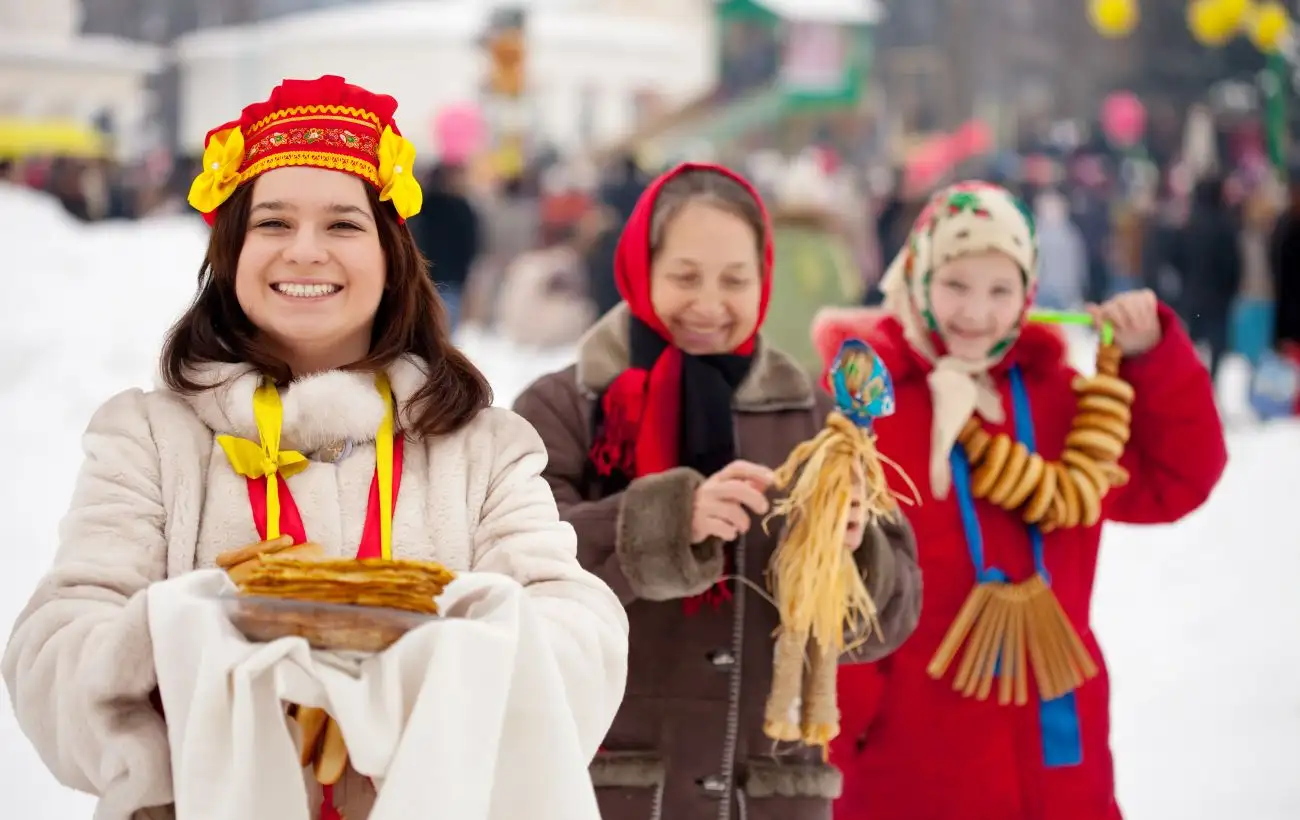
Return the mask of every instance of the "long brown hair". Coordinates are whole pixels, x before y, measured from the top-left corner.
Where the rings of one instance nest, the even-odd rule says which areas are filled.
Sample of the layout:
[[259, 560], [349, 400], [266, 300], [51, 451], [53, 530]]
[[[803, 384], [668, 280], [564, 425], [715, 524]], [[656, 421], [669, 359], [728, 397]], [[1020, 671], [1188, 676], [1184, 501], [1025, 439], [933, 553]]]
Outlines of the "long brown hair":
[[[428, 275], [426, 265], [407, 227], [399, 222], [393, 207], [380, 201], [374, 188], [365, 186], [386, 261], [386, 286], [375, 317], [369, 355], [345, 369], [364, 372], [379, 372], [404, 354], [414, 354], [427, 364], [427, 380], [407, 402], [407, 413], [415, 419], [413, 433], [426, 436], [455, 432], [492, 403], [492, 391], [484, 375], [451, 343], [448, 314]], [[218, 211], [205, 258], [198, 273], [198, 291], [190, 307], [168, 332], [161, 356], [160, 370], [167, 386], [178, 393], [195, 394], [213, 386], [193, 378], [195, 367], [209, 363], [247, 363], [279, 384], [286, 384], [293, 378], [288, 364], [271, 354], [256, 328], [240, 306], [235, 293], [235, 272], [246, 235], [253, 185], [242, 185]]]

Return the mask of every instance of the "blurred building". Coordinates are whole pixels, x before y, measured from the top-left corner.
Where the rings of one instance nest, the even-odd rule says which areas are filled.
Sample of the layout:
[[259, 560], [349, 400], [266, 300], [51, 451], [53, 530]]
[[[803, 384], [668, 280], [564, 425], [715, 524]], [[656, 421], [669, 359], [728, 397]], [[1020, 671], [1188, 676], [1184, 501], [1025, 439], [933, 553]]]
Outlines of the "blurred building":
[[708, 4], [678, 1], [668, 4], [622, 0], [528, 0], [508, 4], [483, 0], [406, 0], [402, 2], [371, 2], [283, 15], [256, 23], [205, 28], [178, 38], [174, 47], [180, 94], [179, 143], [183, 151], [196, 151], [210, 126], [233, 116], [249, 101], [258, 98], [283, 77], [309, 77], [331, 72], [398, 98], [403, 130], [425, 157], [436, 151], [432, 122], [445, 107], [486, 102], [487, 55], [481, 41], [495, 7], [520, 7], [526, 14], [526, 55], [522, 115], [533, 139], [567, 154], [631, 129], [648, 93], [672, 102], [691, 98], [712, 83], [713, 62], [707, 22]]
[[[141, 137], [140, 127], [149, 118], [148, 78], [162, 68], [163, 54], [159, 49], [121, 37], [80, 34], [81, 8], [77, 0], [0, 0], [0, 134], [0, 142], [7, 144], [20, 139], [63, 140], [66, 153], [99, 153], [101, 144], [119, 157], [128, 158], [147, 150], [147, 136], [130, 140], [112, 139], [128, 132]], [[16, 151], [15, 145], [0, 145], [0, 151]]]
[[486, 67], [480, 40], [494, 9], [518, 7], [528, 14], [527, 93], [532, 128], [545, 141], [564, 151], [597, 141], [631, 126], [649, 105], [672, 104], [712, 83], [712, 47], [706, 28], [711, 3], [700, 0], [375, 0], [85, 0], [83, 31], [136, 39], [172, 47], [173, 59], [154, 85], [160, 119], [178, 151], [195, 153], [208, 126], [237, 114], [241, 106], [265, 93], [282, 78], [335, 73], [399, 98], [404, 127], [425, 157], [432, 148], [428, 124], [442, 106], [481, 101]]
[[885, 11], [879, 0], [713, 0], [709, 13], [712, 32], [708, 50], [714, 63], [715, 82], [702, 94], [682, 105], [660, 111], [635, 131], [601, 148], [601, 158], [631, 149], [654, 164], [708, 157], [734, 162], [757, 151], [772, 150], [793, 155], [813, 145], [829, 146], [841, 157], [858, 157], [869, 145], [868, 98], [873, 83], [874, 31]]

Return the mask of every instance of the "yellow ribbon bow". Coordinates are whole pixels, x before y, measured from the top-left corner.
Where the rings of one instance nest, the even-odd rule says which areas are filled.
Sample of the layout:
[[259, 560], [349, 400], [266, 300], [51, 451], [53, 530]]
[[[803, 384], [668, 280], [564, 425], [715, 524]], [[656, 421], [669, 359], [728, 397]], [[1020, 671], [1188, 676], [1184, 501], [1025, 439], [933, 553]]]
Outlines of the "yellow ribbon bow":
[[202, 159], [203, 170], [193, 182], [188, 197], [188, 203], [202, 214], [212, 213], [233, 194], [240, 181], [240, 167], [244, 159], [245, 143], [241, 130], [236, 127], [213, 135], [205, 148]]
[[217, 436], [217, 442], [222, 448], [236, 473], [247, 478], [267, 478], [267, 540], [273, 540], [280, 537], [280, 510], [277, 473], [289, 477], [309, 467], [308, 459], [298, 451], [280, 449], [283, 410], [277, 389], [273, 383], [265, 380], [256, 390], [253, 397], [254, 417], [261, 444], [246, 439], [228, 435]]
[[[235, 472], [247, 478], [266, 477], [267, 541], [280, 537], [280, 510], [277, 474], [289, 477], [306, 469], [311, 464], [301, 452], [280, 449], [283, 414], [282, 406], [278, 391], [273, 383], [265, 380], [253, 394], [254, 419], [261, 444], [230, 435], [218, 435], [217, 439]], [[380, 373], [375, 376], [375, 386], [386, 408], [375, 438], [377, 483], [380, 506], [380, 524], [381, 557], [386, 560], [392, 560], [393, 473], [395, 428], [394, 404], [391, 387], [386, 375]]]
[[382, 186], [379, 199], [383, 201], [391, 201], [398, 215], [404, 220], [418, 214], [422, 207], [423, 198], [421, 186], [413, 173], [415, 158], [415, 147], [409, 140], [396, 134], [390, 127], [385, 127], [381, 135], [378, 151], [379, 159], [379, 180]]

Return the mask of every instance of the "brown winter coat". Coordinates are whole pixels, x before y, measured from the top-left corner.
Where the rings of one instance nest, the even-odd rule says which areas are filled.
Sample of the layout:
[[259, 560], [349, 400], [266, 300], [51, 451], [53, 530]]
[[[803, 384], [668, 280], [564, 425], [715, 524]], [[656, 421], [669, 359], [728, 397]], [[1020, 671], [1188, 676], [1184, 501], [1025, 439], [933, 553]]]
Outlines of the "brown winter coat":
[[[550, 463], [545, 472], [562, 514], [577, 530], [581, 563], [609, 583], [626, 605], [631, 627], [628, 686], [622, 707], [591, 770], [604, 820], [830, 820], [830, 801], [840, 793], [841, 776], [812, 749], [778, 747], [762, 733], [763, 713], [772, 675], [772, 633], [779, 623], [774, 607], [746, 585], [736, 584], [733, 602], [686, 616], [681, 599], [704, 591], [720, 577], [724, 566], [724, 544], [689, 544], [692, 496], [704, 477], [688, 467], [636, 479], [624, 492], [605, 494], [588, 467], [593, 400], [628, 364], [628, 311], [621, 305], [602, 318], [580, 342], [576, 365], [538, 380], [516, 401], [515, 410], [534, 424], [546, 444]], [[775, 468], [795, 445], [819, 432], [831, 404], [798, 364], [760, 341], [754, 365], [734, 397], [739, 457]], [[859, 552], [871, 595], [881, 611], [882, 637], [873, 637], [853, 660], [874, 660], [893, 651], [915, 629], [920, 609], [921, 586], [911, 530], [905, 522], [871, 530]], [[765, 590], [764, 571], [776, 542], [757, 524], [733, 546], [734, 571]]]

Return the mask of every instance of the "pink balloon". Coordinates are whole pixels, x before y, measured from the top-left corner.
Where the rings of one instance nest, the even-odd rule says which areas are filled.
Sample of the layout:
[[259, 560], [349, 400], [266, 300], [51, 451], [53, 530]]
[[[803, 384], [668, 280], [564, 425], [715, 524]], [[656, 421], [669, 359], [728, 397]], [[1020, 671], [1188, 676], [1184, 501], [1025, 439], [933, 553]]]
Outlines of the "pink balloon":
[[1129, 91], [1111, 93], [1104, 101], [1101, 110], [1101, 124], [1106, 134], [1113, 142], [1123, 145], [1132, 145], [1142, 137], [1146, 127], [1146, 109], [1137, 96]]
[[483, 115], [477, 106], [470, 104], [448, 106], [437, 113], [433, 122], [434, 141], [441, 161], [451, 163], [464, 163], [482, 150], [486, 139], [486, 125]]

